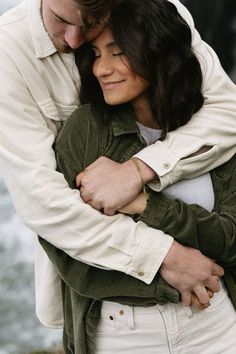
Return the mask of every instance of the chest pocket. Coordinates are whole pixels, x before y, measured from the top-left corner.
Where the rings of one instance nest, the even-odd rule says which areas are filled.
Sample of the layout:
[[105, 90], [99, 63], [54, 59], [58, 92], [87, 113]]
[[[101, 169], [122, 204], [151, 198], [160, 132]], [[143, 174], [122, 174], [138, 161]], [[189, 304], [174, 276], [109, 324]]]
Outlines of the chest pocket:
[[52, 130], [56, 137], [64, 123], [70, 116], [75, 109], [76, 109], [77, 105], [66, 105], [55, 101], [50, 98], [50, 99], [46, 100], [42, 102], [38, 103], [40, 110], [45, 119], [50, 130]]

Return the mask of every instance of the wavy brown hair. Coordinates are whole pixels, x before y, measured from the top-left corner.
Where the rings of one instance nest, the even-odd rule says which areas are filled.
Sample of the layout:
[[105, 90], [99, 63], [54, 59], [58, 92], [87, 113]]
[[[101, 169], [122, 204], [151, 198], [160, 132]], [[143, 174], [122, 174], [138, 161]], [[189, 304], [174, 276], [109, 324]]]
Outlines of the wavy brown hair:
[[96, 19], [99, 19], [107, 16], [110, 12], [121, 0], [74, 0], [74, 1], [82, 12], [83, 17], [86, 21], [88, 14], [92, 14]]
[[[179, 15], [175, 6], [167, 0], [125, 0], [113, 9], [110, 16], [108, 25], [111, 30], [116, 43], [126, 57], [135, 73], [149, 82], [148, 96], [153, 116], [162, 130], [162, 139], [166, 136], [167, 132], [175, 129], [185, 124], [191, 119], [192, 115], [200, 109], [204, 101], [201, 91], [202, 81], [202, 74], [199, 62], [192, 50], [191, 41], [191, 30], [183, 18]], [[108, 113], [111, 108], [105, 103], [101, 89], [92, 72], [92, 67], [94, 59], [94, 54], [89, 43], [80, 48], [76, 54], [76, 60], [81, 76], [81, 88], [80, 97], [82, 103], [89, 103], [103, 107]]]

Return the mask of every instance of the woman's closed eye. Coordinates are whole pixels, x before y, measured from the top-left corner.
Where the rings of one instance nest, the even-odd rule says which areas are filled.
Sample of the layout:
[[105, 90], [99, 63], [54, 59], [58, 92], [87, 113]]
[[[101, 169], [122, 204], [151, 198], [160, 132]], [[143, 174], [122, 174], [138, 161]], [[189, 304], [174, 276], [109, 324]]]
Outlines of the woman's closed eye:
[[122, 51], [118, 51], [112, 54], [114, 56], [122, 56], [123, 54], [123, 52]]
[[123, 53], [121, 49], [115, 44], [117, 43], [112, 42], [110, 45], [110, 49], [112, 56], [119, 56], [123, 55]]
[[[115, 50], [110, 53], [111, 56], [122, 56], [123, 54], [123, 52], [122, 51], [118, 49], [119, 50]], [[101, 52], [97, 50], [94, 49], [93, 51], [94, 53], [94, 58], [96, 59], [101, 57]]]

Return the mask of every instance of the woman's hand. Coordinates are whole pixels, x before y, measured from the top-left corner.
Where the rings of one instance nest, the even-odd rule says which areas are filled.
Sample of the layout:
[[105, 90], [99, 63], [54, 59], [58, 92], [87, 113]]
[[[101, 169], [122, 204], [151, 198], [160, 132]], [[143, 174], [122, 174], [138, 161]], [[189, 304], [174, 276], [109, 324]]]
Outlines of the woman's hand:
[[126, 214], [132, 215], [136, 214], [140, 214], [145, 210], [147, 202], [147, 195], [143, 192], [141, 192], [135, 199], [125, 206], [119, 209], [118, 212], [120, 212]]

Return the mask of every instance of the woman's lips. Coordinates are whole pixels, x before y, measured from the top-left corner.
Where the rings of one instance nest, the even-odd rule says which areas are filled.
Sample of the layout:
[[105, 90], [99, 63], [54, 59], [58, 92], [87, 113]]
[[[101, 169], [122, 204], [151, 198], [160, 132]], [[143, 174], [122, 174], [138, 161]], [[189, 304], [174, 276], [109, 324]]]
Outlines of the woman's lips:
[[120, 85], [123, 81], [124, 80], [119, 80], [121, 81], [106, 82], [102, 82], [101, 85], [103, 89], [104, 90], [111, 90], [115, 88]]

